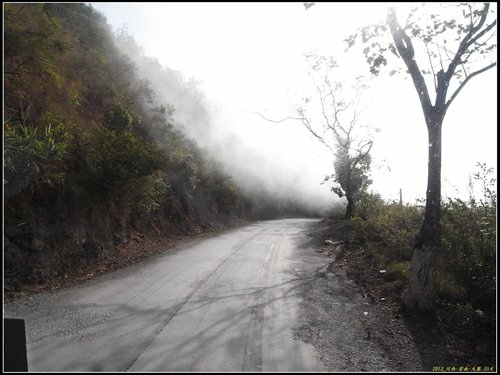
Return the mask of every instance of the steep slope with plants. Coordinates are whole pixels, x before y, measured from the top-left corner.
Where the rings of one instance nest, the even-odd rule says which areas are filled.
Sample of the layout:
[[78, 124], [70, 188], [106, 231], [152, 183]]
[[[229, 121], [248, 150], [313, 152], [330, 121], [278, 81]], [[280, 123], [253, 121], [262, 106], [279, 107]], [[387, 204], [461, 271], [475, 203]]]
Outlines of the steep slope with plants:
[[[263, 208], [244, 195], [221, 166], [182, 133], [172, 119], [173, 105], [158, 101], [148, 82], [139, 78], [133, 62], [116, 47], [114, 37], [104, 17], [90, 6], [83, 4], [12, 4], [4, 4], [4, 219], [4, 262], [6, 292], [16, 292], [26, 285], [46, 284], [123, 255], [123, 251], [131, 242], [153, 236], [165, 238], [211, 230], [236, 223], [243, 218], [269, 211], [268, 205]], [[195, 89], [186, 87], [186, 95], [200, 95]], [[276, 204], [272, 212], [281, 213], [282, 209]], [[183, 80], [176, 80], [177, 91]], [[181, 74], [170, 70], [168, 74]]]

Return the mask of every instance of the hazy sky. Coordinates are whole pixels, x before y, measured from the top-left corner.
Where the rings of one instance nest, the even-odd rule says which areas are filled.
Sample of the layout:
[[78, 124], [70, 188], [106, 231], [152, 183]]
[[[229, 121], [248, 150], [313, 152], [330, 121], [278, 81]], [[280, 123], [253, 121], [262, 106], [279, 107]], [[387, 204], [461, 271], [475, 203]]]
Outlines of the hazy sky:
[[[301, 97], [309, 83], [303, 53], [313, 52], [335, 56], [348, 67], [352, 75], [369, 74], [361, 53], [345, 52], [344, 39], [358, 27], [379, 22], [385, 18], [389, 3], [318, 3], [306, 10], [302, 3], [94, 3], [94, 7], [104, 14], [114, 29], [126, 24], [130, 33], [143, 48], [146, 55], [156, 58], [163, 64], [179, 71], [187, 78], [194, 77], [210, 103], [217, 109], [219, 121], [238, 134], [265, 157], [282, 163], [282, 169], [304, 176], [297, 183], [311, 187], [312, 193], [325, 199], [332, 196], [328, 186], [318, 184], [324, 176], [332, 172], [332, 163], [329, 151], [313, 139], [298, 122], [291, 121], [275, 124], [263, 120], [251, 112], [256, 111], [276, 119], [290, 115], [288, 103]], [[382, 130], [377, 135], [373, 149], [373, 189], [389, 199], [397, 199], [401, 187], [405, 202], [425, 195], [427, 172], [427, 132], [416, 93], [410, 80], [388, 75], [390, 68], [370, 83], [370, 104], [365, 121]], [[477, 162], [485, 162], [496, 169], [497, 80], [496, 68], [472, 79], [448, 110], [443, 129], [443, 193], [450, 196], [465, 195], [468, 177]], [[412, 3], [395, 4], [398, 15], [403, 20]]]

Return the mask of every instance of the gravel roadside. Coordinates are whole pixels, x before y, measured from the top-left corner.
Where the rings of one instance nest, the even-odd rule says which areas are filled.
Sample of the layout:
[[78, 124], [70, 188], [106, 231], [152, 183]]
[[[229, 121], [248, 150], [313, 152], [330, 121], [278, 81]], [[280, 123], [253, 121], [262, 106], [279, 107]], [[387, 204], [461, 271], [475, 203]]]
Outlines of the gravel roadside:
[[398, 312], [398, 308], [389, 302], [374, 301], [373, 296], [363, 294], [354, 282], [346, 274], [341, 263], [335, 261], [334, 250], [335, 245], [329, 245], [329, 251], [322, 247], [325, 237], [325, 233], [329, 235], [326, 224], [322, 221], [306, 235], [307, 240], [301, 244], [302, 250], [297, 255], [296, 276], [306, 280], [301, 287], [303, 298], [301, 309], [301, 320], [294, 331], [295, 338], [312, 344], [320, 354], [320, 358], [331, 372], [350, 372], [373, 371], [388, 372], [423, 371], [424, 367], [417, 347], [408, 328]]

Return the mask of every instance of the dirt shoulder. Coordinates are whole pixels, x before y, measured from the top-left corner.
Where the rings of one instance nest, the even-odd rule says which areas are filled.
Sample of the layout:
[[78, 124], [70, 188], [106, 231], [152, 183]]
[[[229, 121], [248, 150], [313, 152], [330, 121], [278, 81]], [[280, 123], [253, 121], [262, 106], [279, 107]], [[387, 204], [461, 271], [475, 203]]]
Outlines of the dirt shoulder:
[[[322, 221], [307, 234], [307, 241], [302, 244], [303, 254], [302, 264], [309, 265], [302, 276], [306, 275], [311, 279], [302, 285], [303, 303], [302, 309], [303, 313], [301, 325], [294, 332], [295, 338], [312, 344], [320, 354], [321, 359], [331, 372], [358, 372], [362, 371], [379, 372], [424, 371], [425, 367], [421, 359], [418, 348], [396, 305], [388, 300], [378, 301], [374, 295], [361, 288], [355, 281], [349, 271], [349, 263], [354, 267], [354, 262], [340, 258], [336, 259], [345, 237], [345, 223], [340, 223], [334, 226]], [[332, 241], [324, 246], [325, 240]]]
[[[311, 315], [308, 322], [310, 332], [316, 332], [309, 339], [326, 359], [331, 362], [339, 344], [336, 317], [332, 316], [332, 304], [337, 299], [335, 290], [341, 286], [345, 287], [345, 293], [353, 299], [359, 294], [365, 303], [367, 313], [363, 322], [366, 332], [365, 341], [369, 341], [379, 350], [386, 365], [368, 368], [362, 365], [343, 369], [341, 371], [488, 371], [494, 368], [490, 357], [484, 356], [473, 347], [467, 352], [464, 347], [453, 341], [453, 335], [445, 331], [440, 323], [439, 315], [425, 316], [402, 311], [400, 302], [404, 284], [401, 280], [395, 280], [385, 273], [374, 267], [369, 255], [359, 246], [346, 247], [347, 222], [323, 220], [308, 234], [310, 240], [303, 246], [314, 249], [315, 253], [329, 257], [329, 263], [326, 269], [315, 271], [315, 281], [305, 293], [305, 300]], [[337, 367], [329, 366], [333, 370], [339, 371]], [[347, 363], [355, 361], [351, 357]]]

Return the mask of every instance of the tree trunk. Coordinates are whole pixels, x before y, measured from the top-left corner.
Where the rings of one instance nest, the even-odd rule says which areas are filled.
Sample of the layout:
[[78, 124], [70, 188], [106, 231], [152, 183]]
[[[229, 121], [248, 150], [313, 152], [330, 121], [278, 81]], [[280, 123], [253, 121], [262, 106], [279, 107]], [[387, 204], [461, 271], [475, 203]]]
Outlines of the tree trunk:
[[409, 307], [415, 307], [426, 310], [433, 309], [434, 294], [435, 268], [437, 256], [440, 249], [441, 243], [441, 227], [440, 223], [441, 217], [441, 132], [444, 113], [433, 109], [426, 117], [429, 142], [428, 177], [426, 197], [425, 216], [413, 250], [411, 265], [411, 273], [409, 287], [405, 295], [404, 300], [405, 305]]
[[349, 220], [351, 219], [353, 215], [354, 209], [355, 203], [354, 205], [354, 200], [352, 197], [348, 197], [346, 196], [348, 202], [346, 210], [345, 219]]

